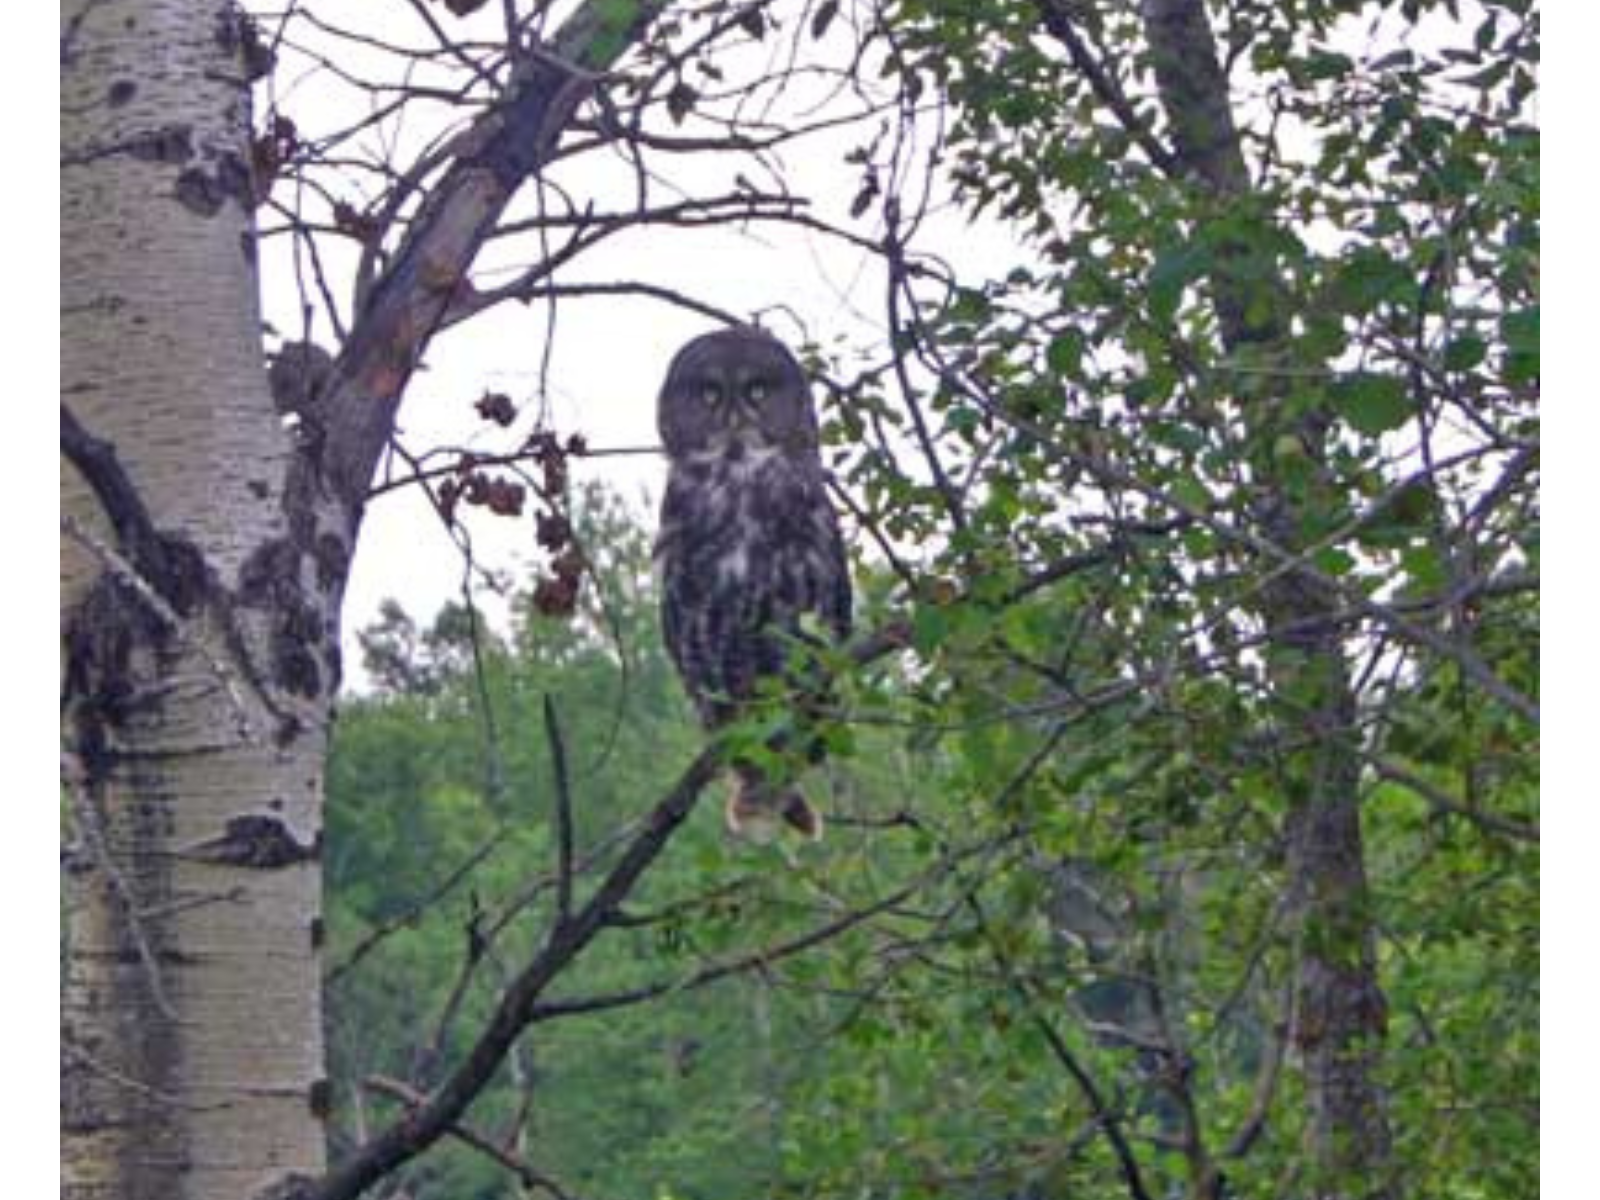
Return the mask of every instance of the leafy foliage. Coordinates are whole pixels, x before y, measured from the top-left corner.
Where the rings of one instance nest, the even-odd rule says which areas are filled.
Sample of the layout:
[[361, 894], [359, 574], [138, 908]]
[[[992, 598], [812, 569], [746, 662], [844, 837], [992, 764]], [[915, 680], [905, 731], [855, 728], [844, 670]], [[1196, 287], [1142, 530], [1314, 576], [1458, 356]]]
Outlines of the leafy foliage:
[[[1019, 260], [980, 280], [914, 270], [878, 181], [896, 177], [893, 136], [855, 153], [866, 180], [853, 216], [884, 211], [895, 361], [857, 374], [812, 348], [831, 384], [822, 438], [860, 531], [863, 626], [903, 622], [905, 651], [864, 670], [841, 653], [826, 845], [804, 855], [730, 848], [703, 812], [558, 995], [476, 1117], [578, 1194], [803, 1197], [1279, 1195], [1314, 1186], [1316, 1003], [1305, 964], [1372, 959], [1371, 1012], [1374, 1097], [1407, 1193], [1514, 1198], [1529, 1193], [1537, 1160], [1538, 135], [1529, 117], [1539, 18], [1527, 3], [1403, 3], [1398, 16], [1437, 35], [1398, 45], [1393, 12], [1322, 0], [1212, 7], [1220, 54], [1235, 86], [1248, 189], [1229, 195], [1184, 167], [1182, 116], [1165, 116], [1140, 6], [900, 0], [884, 9], [883, 73], [911, 103], [932, 89], [950, 101], [944, 162], [964, 212], [1014, 227]], [[420, 634], [395, 612], [365, 642], [386, 691], [346, 712], [333, 773], [332, 934], [345, 953], [387, 922], [411, 921], [333, 985], [340, 1102], [355, 1122], [364, 1073], [412, 1076], [461, 966], [485, 957], [439, 1042], [459, 1053], [506, 960], [540, 937], [548, 887], [485, 952], [474, 941], [553, 861], [552, 765], [539, 707], [554, 696], [571, 753], [579, 846], [594, 848], [643, 809], [699, 743], [656, 639], [645, 533], [597, 495], [580, 536], [606, 604], [563, 625], [523, 614], [508, 639], [464, 646], [460, 612]], [[499, 1168], [452, 1150], [438, 1194], [494, 1194]], [[1337, 855], [1310, 876], [1306, 846], [1330, 811], [1349, 824]], [[490, 846], [465, 882], [437, 891], [480, 844]], [[1343, 908], [1307, 902], [1354, 877]]]
[[[831, 773], [827, 843], [803, 856], [731, 845], [704, 811], [631, 907], [641, 923], [610, 932], [561, 992], [569, 1002], [685, 979], [912, 888], [904, 900], [805, 952], [640, 1003], [538, 1023], [517, 1060], [473, 1111], [477, 1128], [515, 1133], [526, 1158], [575, 1194], [716, 1197], [753, 1192], [831, 1196], [1117, 1194], [1124, 1174], [1073, 1069], [1096, 1081], [1104, 1109], [1131, 1134], [1149, 1194], [1180, 1185], [1189, 1167], [1170, 1145], [1185, 1123], [1171, 1071], [1190, 1081], [1207, 1143], [1222, 1144], [1248, 1126], [1282, 1044], [1280, 997], [1288, 964], [1271, 849], [1282, 805], [1272, 767], [1236, 736], [1255, 719], [1252, 702], [1221, 682], [1194, 682], [1158, 703], [1137, 694], [1073, 722], [1041, 765], [1036, 735], [1009, 722], [977, 722], [939, 737], [926, 722], [978, 706], [890, 671], [857, 682], [856, 754]], [[556, 697], [573, 760], [600, 746], [606, 757], [573, 783], [581, 846], [597, 846], [641, 808], [700, 737], [654, 637], [632, 643], [625, 718], [617, 720], [618, 656], [597, 623], [587, 632], [541, 620], [485, 647], [485, 691], [446, 632], [463, 622], [447, 610], [423, 658], [438, 686], [353, 700], [342, 721], [330, 789], [330, 1015], [340, 1124], [348, 1130], [389, 1110], [369, 1077], [416, 1078], [466, 1047], [507, 967], [541, 935], [553, 859], [549, 747], [538, 733], [541, 697]], [[1515, 1196], [1536, 1166], [1537, 887], [1528, 847], [1389, 784], [1369, 798], [1369, 838], [1392, 1010], [1392, 1085], [1408, 1168], [1432, 1190]], [[614, 504], [584, 517], [583, 543], [606, 546], [612, 620], [643, 635], [654, 618], [642, 531]], [[1458, 679], [1406, 692], [1390, 742], [1445, 788], [1454, 738], [1481, 746], [1489, 731], [1438, 717], [1465, 697]], [[514, 1177], [482, 1155], [454, 1145], [408, 1169], [404, 1181], [417, 1196], [506, 1196]], [[1226, 1174], [1242, 1194], [1271, 1187], [1297, 1155], [1293, 1083], [1281, 1081], [1267, 1127]], [[1504, 817], [1531, 820], [1537, 780], [1508, 743], [1482, 775]], [[1084, 602], [1070, 586], [1065, 600], [1027, 604], [999, 624], [1032, 650]], [[928, 646], [982, 676], [972, 645], [996, 633], [961, 619]], [[490, 950], [449, 1021], [451, 994], [500, 914], [544, 884]], [[484, 779], [482, 695], [494, 708], [504, 783]]]

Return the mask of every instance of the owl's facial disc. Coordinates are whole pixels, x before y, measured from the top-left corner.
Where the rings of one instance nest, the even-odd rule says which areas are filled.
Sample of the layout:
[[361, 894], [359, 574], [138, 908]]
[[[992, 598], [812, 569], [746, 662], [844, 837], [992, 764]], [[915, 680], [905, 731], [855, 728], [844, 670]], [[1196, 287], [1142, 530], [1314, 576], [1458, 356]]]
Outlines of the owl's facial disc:
[[736, 422], [764, 433], [763, 419], [766, 405], [772, 393], [771, 385], [765, 375], [748, 375], [741, 372], [733, 390], [733, 402], [731, 406]]
[[772, 393], [771, 383], [764, 375], [751, 376], [742, 370], [720, 376], [706, 377], [699, 385], [698, 391], [702, 403], [725, 427], [760, 429], [764, 406]]

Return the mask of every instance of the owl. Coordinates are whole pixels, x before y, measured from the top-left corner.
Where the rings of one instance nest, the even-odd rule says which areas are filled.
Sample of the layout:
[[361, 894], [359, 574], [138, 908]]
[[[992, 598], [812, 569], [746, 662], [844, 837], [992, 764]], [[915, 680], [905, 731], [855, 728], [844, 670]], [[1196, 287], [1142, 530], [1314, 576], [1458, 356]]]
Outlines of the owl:
[[[662, 621], [666, 646], [704, 725], [714, 730], [741, 714], [763, 679], [779, 678], [795, 689], [799, 711], [816, 689], [784, 675], [797, 639], [813, 639], [818, 628], [835, 639], [845, 639], [851, 626], [852, 594], [843, 540], [825, 486], [816, 419], [802, 367], [780, 341], [756, 327], [738, 327], [699, 337], [682, 348], [671, 362], [658, 402], [658, 428], [670, 464], [655, 551], [663, 588]], [[735, 784], [724, 813], [731, 832], [755, 841], [769, 840], [785, 823], [813, 840], [821, 836], [822, 818], [794, 787], [770, 782], [755, 763], [734, 761]], [[821, 744], [813, 740], [795, 747], [813, 762], [821, 758]]]

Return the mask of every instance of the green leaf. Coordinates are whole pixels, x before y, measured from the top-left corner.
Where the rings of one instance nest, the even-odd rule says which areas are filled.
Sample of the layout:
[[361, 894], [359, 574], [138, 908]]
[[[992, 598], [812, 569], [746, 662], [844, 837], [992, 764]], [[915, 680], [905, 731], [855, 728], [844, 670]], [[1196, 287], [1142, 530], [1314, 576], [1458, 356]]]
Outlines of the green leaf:
[[1175, 479], [1169, 490], [1172, 496], [1185, 510], [1196, 511], [1204, 511], [1210, 508], [1212, 500], [1210, 493], [1204, 484], [1194, 476], [1185, 475]]
[[1479, 365], [1486, 357], [1487, 347], [1483, 339], [1471, 334], [1465, 334], [1452, 339], [1446, 346], [1443, 355], [1443, 363], [1446, 370], [1457, 372], [1469, 371]]
[[1081, 333], [1075, 329], [1068, 329], [1056, 335], [1050, 342], [1046, 352], [1046, 361], [1050, 370], [1057, 375], [1072, 376], [1079, 370], [1084, 350], [1084, 340]]
[[980, 322], [988, 320], [992, 314], [993, 308], [991, 301], [981, 290], [963, 288], [957, 290], [948, 310], [949, 319], [965, 322]]
[[1531, 382], [1540, 376], [1540, 313], [1537, 305], [1527, 309], [1507, 314], [1501, 321], [1501, 333], [1507, 349], [1504, 367], [1507, 381], [1514, 384]]
[[857, 741], [855, 734], [849, 727], [841, 725], [832, 725], [823, 730], [822, 737], [830, 755], [836, 759], [852, 757], [856, 752]]
[[1356, 559], [1342, 547], [1330, 546], [1317, 551], [1314, 557], [1315, 566], [1325, 574], [1338, 578], [1348, 575], [1356, 566]]
[[1420, 593], [1431, 593], [1442, 589], [1448, 581], [1448, 574], [1436, 548], [1428, 543], [1406, 549], [1400, 556], [1413, 591]]
[[1415, 294], [1416, 284], [1409, 270], [1381, 249], [1363, 245], [1352, 250], [1338, 266], [1333, 278], [1332, 297], [1334, 303], [1345, 310], [1355, 313], [1369, 312], [1385, 302], [1403, 302]]
[[1205, 247], [1192, 243], [1172, 243], [1158, 250], [1147, 281], [1147, 299], [1152, 315], [1161, 320], [1170, 320], [1176, 312], [1185, 288], [1204, 273], [1210, 262], [1210, 253]]
[[1330, 390], [1334, 407], [1349, 425], [1361, 433], [1374, 437], [1401, 427], [1413, 414], [1412, 404], [1404, 382], [1396, 377], [1360, 372], [1335, 381]]
[[1537, 305], [1524, 310], [1506, 314], [1501, 320], [1501, 331], [1508, 349], [1514, 353], [1529, 353], [1538, 355], [1540, 347], [1540, 310]]
[[918, 604], [913, 615], [913, 644], [917, 652], [924, 657], [931, 655], [945, 639], [949, 631], [949, 619], [945, 609], [936, 605]]
[[1327, 80], [1341, 78], [1355, 69], [1352, 60], [1345, 54], [1314, 47], [1305, 58], [1305, 70], [1308, 77], [1313, 80]]

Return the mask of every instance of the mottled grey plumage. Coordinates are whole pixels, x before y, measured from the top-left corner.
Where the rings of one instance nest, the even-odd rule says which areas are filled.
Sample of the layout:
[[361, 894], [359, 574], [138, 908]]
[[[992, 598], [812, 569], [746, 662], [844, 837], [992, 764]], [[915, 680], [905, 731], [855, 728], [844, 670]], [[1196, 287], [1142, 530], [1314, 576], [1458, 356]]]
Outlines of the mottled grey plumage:
[[[664, 587], [663, 621], [666, 644], [703, 721], [713, 729], [737, 715], [763, 677], [781, 676], [807, 614], [837, 639], [848, 635], [851, 619], [851, 579], [837, 520], [827, 497], [809, 388], [800, 365], [780, 342], [760, 329], [741, 327], [699, 337], [677, 352], [657, 404], [659, 427], [670, 465], [655, 553]], [[821, 819], [795, 789], [769, 785], [754, 765], [735, 763], [739, 784], [726, 809], [730, 828], [749, 837], [769, 834], [781, 819], [813, 837], [820, 836]], [[820, 757], [820, 745], [801, 747], [810, 757]]]

